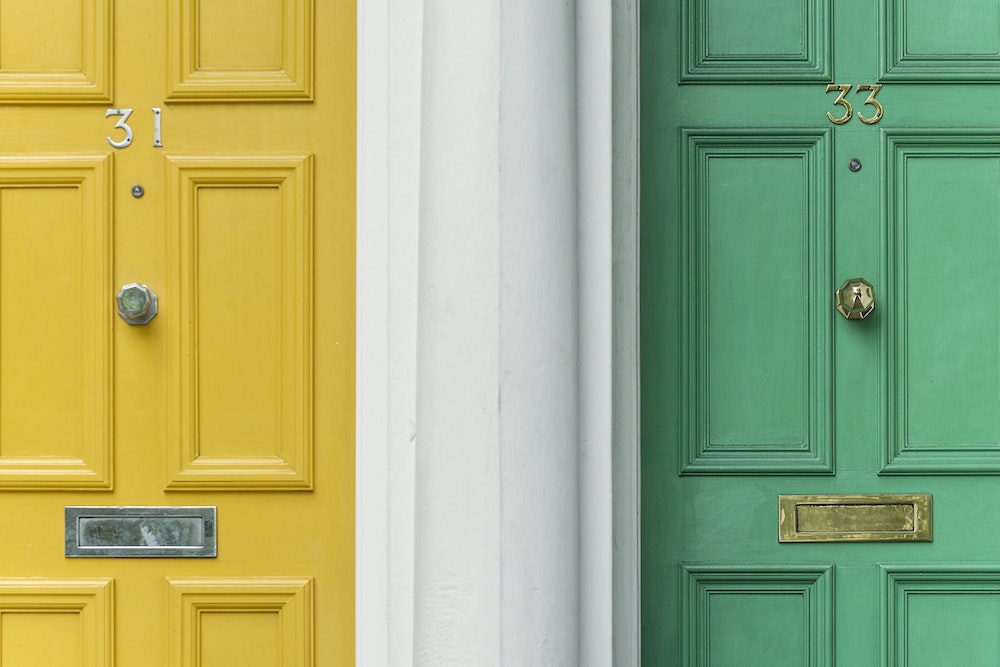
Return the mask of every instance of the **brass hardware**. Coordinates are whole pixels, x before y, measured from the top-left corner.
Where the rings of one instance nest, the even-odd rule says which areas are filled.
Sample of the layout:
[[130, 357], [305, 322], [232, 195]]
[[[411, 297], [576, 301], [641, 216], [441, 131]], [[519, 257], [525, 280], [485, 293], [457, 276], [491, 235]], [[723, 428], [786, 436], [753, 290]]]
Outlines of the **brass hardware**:
[[835, 300], [836, 308], [847, 320], [854, 320], [863, 319], [870, 315], [874, 308], [873, 286], [867, 281], [862, 278], [855, 278], [845, 281], [835, 293]]
[[932, 527], [931, 496], [927, 494], [886, 494], [868, 495], [779, 495], [779, 542], [870, 542], [901, 541], [932, 542]]
[[865, 101], [864, 105], [872, 105], [877, 110], [873, 117], [869, 118], [858, 112], [858, 117], [863, 123], [871, 125], [878, 123], [883, 115], [883, 110], [882, 106], [875, 98], [883, 84], [863, 84], [856, 87], [857, 92], [868, 91], [872, 92]]
[[853, 109], [851, 104], [845, 98], [846, 94], [851, 90], [851, 84], [829, 84], [826, 88], [826, 92], [840, 91], [839, 95], [833, 104], [842, 106], [846, 109], [843, 116], [839, 118], [835, 118], [830, 112], [826, 112], [830, 121], [836, 125], [840, 125], [848, 122], [851, 118], [853, 114]]
[[[865, 91], [871, 91], [863, 104], [875, 107], [875, 114], [870, 117], [865, 116], [859, 112], [858, 117], [864, 124], [873, 125], [879, 122], [883, 115], [883, 107], [876, 97], [884, 84], [859, 84], [855, 90], [858, 94]], [[852, 117], [854, 112], [852, 104], [845, 98], [852, 88], [852, 84], [829, 84], [826, 88], [826, 93], [837, 91], [840, 93], [834, 103], [845, 108], [844, 115], [838, 118], [834, 117], [832, 113], [827, 112], [827, 116], [831, 122], [837, 125], [846, 124]]]

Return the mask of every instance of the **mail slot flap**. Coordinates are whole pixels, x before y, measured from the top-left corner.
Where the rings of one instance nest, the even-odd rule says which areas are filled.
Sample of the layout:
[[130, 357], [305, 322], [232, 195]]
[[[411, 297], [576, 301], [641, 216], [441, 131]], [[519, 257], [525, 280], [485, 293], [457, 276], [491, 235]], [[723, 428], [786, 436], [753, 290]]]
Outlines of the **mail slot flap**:
[[216, 508], [207, 506], [165, 507], [134, 506], [96, 507], [67, 506], [65, 510], [65, 556], [70, 557], [143, 558], [214, 558], [217, 554]]
[[779, 542], [819, 542], [842, 541], [872, 542], [893, 541], [932, 541], [931, 495], [927, 494], [880, 494], [874, 495], [859, 494], [855, 495], [779, 495]]

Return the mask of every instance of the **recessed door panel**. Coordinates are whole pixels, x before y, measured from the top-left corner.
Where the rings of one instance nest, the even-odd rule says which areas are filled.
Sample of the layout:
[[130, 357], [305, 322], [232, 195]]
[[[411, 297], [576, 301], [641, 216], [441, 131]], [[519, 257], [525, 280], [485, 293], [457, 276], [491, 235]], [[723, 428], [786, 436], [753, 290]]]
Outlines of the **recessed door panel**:
[[1000, 416], [1000, 354], [995, 343], [1000, 335], [1000, 196], [1000, 143], [986, 134], [888, 133], [887, 139], [890, 160], [888, 241], [891, 282], [888, 335], [889, 382], [892, 446], [887, 472], [919, 471], [994, 472], [1000, 470]]
[[182, 306], [166, 316], [169, 331], [171, 488], [237, 487], [308, 488], [312, 483], [313, 364], [312, 313], [312, 173], [310, 156], [202, 158], [168, 157], [170, 210], [178, 225], [168, 240], [168, 297]]
[[682, 81], [727, 80], [731, 81], [764, 80], [821, 81], [829, 75], [832, 48], [831, 39], [832, 20], [829, 0], [767, 0], [763, 3], [750, 4], [736, 0], [693, 0], [683, 3], [684, 12], [682, 42], [684, 65]]
[[900, 80], [950, 82], [958, 80], [975, 81], [996, 81], [1000, 76], [1000, 31], [996, 28], [1000, 22], [1000, 7], [988, 0], [971, 0], [958, 5], [927, 0], [882, 0], [884, 70], [880, 78], [887, 80]]
[[107, 294], [111, 290], [112, 234], [110, 201], [111, 159], [105, 156], [30, 158], [0, 158], [0, 391], [0, 488], [98, 488], [111, 486], [112, 434], [112, 370], [110, 309]]
[[[687, 342], [684, 425], [689, 445], [683, 471], [688, 474], [748, 470], [830, 472], [832, 464], [832, 410], [825, 398], [830, 390], [829, 352], [831, 315], [808, 296], [828, 280], [831, 228], [824, 187], [829, 135], [737, 131], [705, 133], [687, 129], [683, 169], [689, 195], [682, 234], [686, 304], [679, 309]], [[776, 388], [765, 396], [754, 389], [763, 381]], [[768, 225], [749, 224], [767, 218]]]
[[276, 100], [311, 99], [313, 87], [313, 0], [250, 0], [236, 4], [222, 0], [171, 0], [168, 4], [170, 27], [168, 47], [169, 87], [168, 99], [192, 101], [269, 99]]
[[28, 0], [3, 0], [0, 4], [0, 102], [41, 103], [107, 102], [112, 100], [113, 9], [111, 0], [56, 0], [42, 4]]

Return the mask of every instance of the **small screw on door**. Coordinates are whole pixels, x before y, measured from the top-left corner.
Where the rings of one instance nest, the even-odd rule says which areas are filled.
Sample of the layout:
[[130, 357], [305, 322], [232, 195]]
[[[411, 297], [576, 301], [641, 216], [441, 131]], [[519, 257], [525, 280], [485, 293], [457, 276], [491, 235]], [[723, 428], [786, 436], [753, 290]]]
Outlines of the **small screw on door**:
[[135, 185], [132, 189], [132, 193], [133, 197], [137, 198], [141, 198], [144, 194], [144, 188], [140, 185]]
[[854, 172], [858, 172], [862, 166], [860, 160], [856, 158], [852, 158], [849, 162], [849, 167], [850, 171]]

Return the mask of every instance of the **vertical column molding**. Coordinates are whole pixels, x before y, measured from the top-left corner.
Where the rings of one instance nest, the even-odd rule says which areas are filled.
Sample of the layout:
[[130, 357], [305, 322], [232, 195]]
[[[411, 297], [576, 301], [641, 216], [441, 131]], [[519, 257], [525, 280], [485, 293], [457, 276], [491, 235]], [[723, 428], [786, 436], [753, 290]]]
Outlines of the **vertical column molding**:
[[499, 368], [501, 604], [501, 664], [580, 664], [580, 409], [580, 244], [577, 46], [577, 3], [539, 3], [535, 0], [500, 0], [499, 4], [499, 229], [500, 233]]
[[406, 667], [413, 665], [414, 510], [416, 393], [417, 263], [422, 28], [423, 0], [357, 0], [358, 65], [357, 88], [357, 252], [356, 515], [356, 665]]
[[612, 183], [612, 5], [600, 0], [576, 0], [577, 170], [579, 272], [579, 463], [580, 565], [579, 584], [579, 664], [585, 666], [614, 665], [612, 634], [613, 626], [612, 479], [612, 370], [613, 366], [612, 229], [613, 196]]
[[516, 0], [468, 4], [452, 0], [358, 0], [358, 148], [357, 663], [361, 665], [561, 663], [638, 664], [637, 395], [636, 297], [637, 39], [635, 4], [580, 0], [560, 9]]
[[612, 212], [610, 223], [612, 243], [611, 250], [612, 331], [611, 352], [612, 433], [609, 443], [612, 472], [612, 636], [614, 665], [639, 665], [639, 613], [640, 591], [639, 568], [639, 371], [638, 305], [639, 157], [639, 112], [638, 0], [612, 2], [612, 43], [606, 57], [611, 57], [611, 170]]

